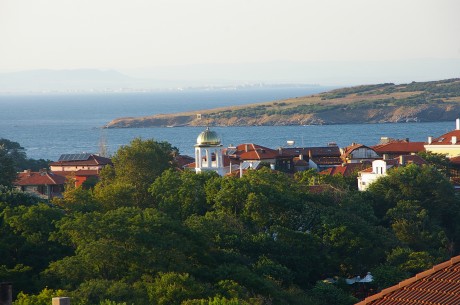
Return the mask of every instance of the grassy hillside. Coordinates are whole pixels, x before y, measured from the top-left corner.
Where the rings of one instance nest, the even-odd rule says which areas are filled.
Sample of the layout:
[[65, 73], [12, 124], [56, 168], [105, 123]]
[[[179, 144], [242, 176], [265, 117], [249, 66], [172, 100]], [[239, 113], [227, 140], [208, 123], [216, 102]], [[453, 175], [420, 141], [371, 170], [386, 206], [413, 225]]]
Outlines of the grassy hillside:
[[310, 96], [271, 102], [182, 113], [134, 118], [125, 118], [115, 119], [106, 126], [110, 128], [131, 127], [188, 126], [212, 125], [221, 126], [281, 125], [330, 124], [359, 123], [374, 123], [416, 121], [435, 121], [452, 120], [460, 114], [460, 79], [450, 79], [441, 81], [423, 82], [397, 85], [390, 83], [344, 88]]

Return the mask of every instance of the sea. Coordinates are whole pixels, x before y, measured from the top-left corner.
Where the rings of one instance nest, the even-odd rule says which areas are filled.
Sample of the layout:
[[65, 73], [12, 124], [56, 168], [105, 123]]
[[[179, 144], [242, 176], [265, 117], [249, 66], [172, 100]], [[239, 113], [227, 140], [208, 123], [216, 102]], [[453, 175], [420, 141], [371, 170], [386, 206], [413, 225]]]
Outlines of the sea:
[[[181, 154], [193, 156], [195, 140], [204, 127], [140, 128], [108, 129], [103, 127], [113, 119], [121, 117], [131, 117], [196, 110], [277, 100], [308, 95], [326, 91], [330, 88], [317, 86], [303, 87], [286, 87], [208, 90], [210, 89], [155, 92], [72, 93], [8, 94], [0, 94], [0, 138], [4, 138], [17, 142], [25, 148], [28, 158], [58, 160], [61, 154], [80, 153], [99, 153], [101, 142], [105, 144], [109, 153], [114, 154], [120, 146], [129, 145], [134, 138], [151, 139], [169, 142], [178, 149]], [[416, 123], [405, 123], [322, 125], [294, 126], [212, 127], [220, 136], [224, 147], [244, 143], [254, 143], [271, 148], [288, 147], [288, 141], [293, 141], [295, 147], [324, 146], [332, 142], [342, 147], [355, 143], [370, 145], [378, 144], [382, 136], [400, 139], [408, 138], [412, 141], [426, 141], [428, 136], [437, 136], [455, 128], [455, 122], [446, 122]]]

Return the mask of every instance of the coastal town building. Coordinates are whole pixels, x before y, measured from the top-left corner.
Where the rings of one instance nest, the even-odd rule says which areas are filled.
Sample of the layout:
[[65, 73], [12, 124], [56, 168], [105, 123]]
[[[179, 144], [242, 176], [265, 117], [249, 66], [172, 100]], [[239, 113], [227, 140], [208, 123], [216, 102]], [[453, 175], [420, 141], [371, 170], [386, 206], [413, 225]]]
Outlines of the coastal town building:
[[375, 181], [381, 177], [386, 176], [389, 168], [400, 166], [405, 166], [409, 164], [415, 164], [420, 166], [428, 163], [422, 158], [417, 155], [402, 155], [397, 158], [388, 160], [376, 160], [372, 162], [372, 167], [361, 171], [358, 174], [358, 190], [364, 191]]
[[64, 190], [64, 185], [66, 181], [65, 177], [49, 172], [45, 169], [43, 169], [38, 172], [33, 172], [28, 170], [18, 173], [17, 180], [13, 184], [16, 188], [27, 193], [37, 196], [43, 199], [49, 200], [55, 197], [61, 197]]
[[350, 177], [367, 168], [372, 164], [369, 163], [345, 163], [338, 166], [332, 167], [331, 167], [320, 172], [319, 173], [319, 174], [332, 176], [336, 175], [340, 175], [346, 177]]
[[335, 143], [331, 143], [323, 147], [282, 147], [278, 148], [278, 155], [276, 158], [276, 164], [275, 168], [285, 172], [294, 172], [303, 171], [309, 169], [314, 169], [318, 171], [337, 166], [343, 163], [340, 157], [341, 153], [339, 148]]
[[398, 157], [401, 155], [405, 155], [414, 154], [425, 151], [425, 142], [410, 142], [409, 139], [399, 140], [393, 139], [389, 139], [389, 140], [379, 144], [371, 147], [378, 155], [385, 159], [390, 159]]
[[460, 304], [460, 256], [455, 256], [449, 260], [437, 265], [430, 269], [420, 273], [413, 277], [405, 280], [374, 295], [368, 297], [355, 305], [385, 305], [408, 304], [426, 304], [449, 305], [456, 305]]
[[224, 166], [223, 155], [222, 151], [223, 147], [221, 141], [216, 132], [212, 131], [207, 126], [206, 130], [200, 133], [197, 138], [195, 146], [195, 172], [200, 173], [206, 171], [213, 171], [217, 172], [222, 177], [229, 169], [225, 170]]
[[62, 154], [58, 161], [50, 163], [50, 169], [53, 174], [61, 176], [68, 179], [74, 179], [76, 188], [82, 185], [87, 181], [92, 180], [97, 181], [101, 170], [108, 165], [112, 165], [111, 159], [109, 158], [102, 157], [96, 154], [83, 153], [81, 154]]
[[380, 157], [375, 150], [365, 145], [356, 143], [352, 143], [351, 145], [346, 147], [341, 150], [341, 158], [344, 163], [352, 163], [371, 162], [375, 160], [381, 159], [381, 155]]
[[460, 119], [456, 119], [456, 126], [455, 130], [453, 130], [436, 138], [429, 136], [427, 142], [425, 146], [426, 151], [434, 153], [445, 154], [450, 158], [460, 156]]

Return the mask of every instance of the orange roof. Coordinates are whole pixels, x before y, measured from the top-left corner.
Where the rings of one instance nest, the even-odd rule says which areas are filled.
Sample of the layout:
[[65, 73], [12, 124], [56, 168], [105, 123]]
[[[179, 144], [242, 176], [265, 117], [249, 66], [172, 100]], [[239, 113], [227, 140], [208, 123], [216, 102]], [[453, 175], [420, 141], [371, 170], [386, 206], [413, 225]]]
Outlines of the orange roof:
[[385, 154], [402, 154], [415, 153], [423, 151], [425, 151], [425, 142], [399, 142], [394, 141], [396, 142], [385, 143], [387, 144], [382, 144], [370, 147], [380, 155]]
[[14, 184], [19, 186], [36, 185], [60, 185], [65, 183], [65, 177], [53, 173], [43, 172], [33, 172], [23, 171], [25, 172], [18, 173], [18, 177]]
[[458, 138], [454, 144], [460, 144], [460, 130], [453, 130], [437, 138], [433, 139], [431, 144], [426, 144], [429, 145], [452, 145], [452, 137], [454, 136]]
[[420, 273], [413, 277], [405, 280], [394, 286], [383, 290], [379, 293], [369, 297], [354, 305], [408, 305], [425, 304], [448, 305], [456, 305], [460, 304], [460, 256], [456, 256], [450, 260], [435, 266], [431, 269]]
[[273, 159], [278, 156], [278, 151], [268, 148], [256, 144], [250, 143], [244, 143], [246, 144], [241, 144], [237, 146], [234, 155], [243, 161], [246, 160], [258, 160]]
[[460, 164], [460, 156], [456, 156], [458, 157], [453, 157], [449, 159], [450, 161], [450, 163], [458, 165]]
[[362, 170], [370, 166], [370, 164], [362, 163], [346, 163], [346, 164], [339, 166], [332, 167], [320, 172], [320, 174], [326, 175], [330, 175], [332, 176], [338, 174], [347, 177], [352, 175], [355, 171]]

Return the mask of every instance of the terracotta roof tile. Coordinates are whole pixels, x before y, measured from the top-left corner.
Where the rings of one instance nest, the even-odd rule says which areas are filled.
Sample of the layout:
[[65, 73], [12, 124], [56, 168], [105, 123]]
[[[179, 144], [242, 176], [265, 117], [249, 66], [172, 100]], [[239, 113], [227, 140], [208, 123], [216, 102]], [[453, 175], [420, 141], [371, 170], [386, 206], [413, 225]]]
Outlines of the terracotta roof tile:
[[65, 183], [65, 177], [52, 173], [44, 172], [46, 173], [36, 172], [22, 172], [18, 173], [18, 177], [14, 184], [19, 186], [36, 185], [59, 185]]
[[389, 143], [372, 146], [370, 147], [380, 155], [385, 154], [404, 154], [415, 153], [423, 151], [425, 151], [425, 142], [391, 142]]
[[426, 144], [429, 145], [453, 145], [452, 142], [452, 137], [457, 137], [456, 143], [453, 143], [459, 145], [460, 143], [460, 130], [453, 130], [437, 138], [433, 139], [431, 144]]
[[244, 143], [246, 144], [241, 144], [236, 147], [235, 155], [242, 161], [247, 160], [259, 160], [274, 159], [279, 155], [278, 151], [252, 143]]
[[330, 175], [332, 176], [338, 174], [346, 177], [351, 175], [357, 171], [358, 171], [362, 170], [371, 166], [369, 163], [346, 163], [346, 164], [334, 167], [332, 167], [320, 172], [320, 174], [326, 175]]
[[431, 269], [418, 274], [416, 276], [401, 282], [399, 284], [383, 290], [379, 293], [369, 297], [355, 305], [382, 305], [405, 304], [411, 305], [422, 304], [453, 305], [460, 305], [460, 256], [456, 256], [450, 260], [435, 266]]

